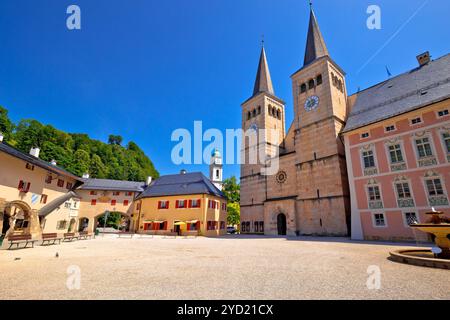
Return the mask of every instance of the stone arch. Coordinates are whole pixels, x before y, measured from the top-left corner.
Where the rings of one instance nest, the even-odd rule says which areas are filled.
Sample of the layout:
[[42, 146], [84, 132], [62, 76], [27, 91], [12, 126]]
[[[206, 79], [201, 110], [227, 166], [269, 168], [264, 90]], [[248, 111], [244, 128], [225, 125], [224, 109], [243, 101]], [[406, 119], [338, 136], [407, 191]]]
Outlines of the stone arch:
[[[114, 213], [115, 214], [120, 214], [121, 216], [121, 220], [119, 223], [119, 230], [122, 231], [130, 231], [132, 218], [132, 214], [128, 212], [117, 211], [111, 212], [110, 210], [110, 214]], [[93, 222], [94, 231], [97, 228], [102, 228], [105, 226], [103, 225], [99, 225], [99, 219], [105, 216], [106, 212], [106, 211], [103, 212], [95, 216], [92, 222]], [[91, 221], [89, 221], [89, 225], [91, 225]]]
[[286, 214], [282, 213], [278, 213], [277, 216], [277, 225], [278, 235], [282, 236], [286, 236], [287, 234], [287, 218]]
[[15, 233], [20, 234], [31, 234], [32, 216], [32, 211], [30, 206], [26, 203], [19, 200], [7, 202], [2, 213], [1, 234], [5, 236], [5, 238]]

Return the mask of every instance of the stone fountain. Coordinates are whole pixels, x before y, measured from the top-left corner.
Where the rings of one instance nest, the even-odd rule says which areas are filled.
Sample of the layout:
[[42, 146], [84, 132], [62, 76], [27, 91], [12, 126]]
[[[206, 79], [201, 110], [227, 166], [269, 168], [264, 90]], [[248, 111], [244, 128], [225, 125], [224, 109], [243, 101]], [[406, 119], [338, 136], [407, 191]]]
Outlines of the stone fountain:
[[430, 216], [430, 218], [425, 224], [418, 224], [418, 223], [410, 225], [410, 227], [429, 234], [431, 235], [437, 247], [432, 250], [421, 250], [419, 249], [395, 251], [390, 253], [392, 260], [399, 262], [422, 266], [433, 267], [437, 268], [450, 269], [450, 219], [444, 217], [444, 212], [439, 212], [434, 209], [426, 215]]

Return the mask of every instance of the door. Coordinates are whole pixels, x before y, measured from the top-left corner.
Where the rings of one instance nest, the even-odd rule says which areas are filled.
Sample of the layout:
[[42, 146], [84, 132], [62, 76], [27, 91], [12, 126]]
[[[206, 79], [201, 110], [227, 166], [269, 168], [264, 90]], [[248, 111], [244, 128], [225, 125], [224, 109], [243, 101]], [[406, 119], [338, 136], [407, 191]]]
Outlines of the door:
[[278, 235], [284, 236], [287, 235], [287, 227], [286, 216], [283, 214], [279, 214], [277, 218]]

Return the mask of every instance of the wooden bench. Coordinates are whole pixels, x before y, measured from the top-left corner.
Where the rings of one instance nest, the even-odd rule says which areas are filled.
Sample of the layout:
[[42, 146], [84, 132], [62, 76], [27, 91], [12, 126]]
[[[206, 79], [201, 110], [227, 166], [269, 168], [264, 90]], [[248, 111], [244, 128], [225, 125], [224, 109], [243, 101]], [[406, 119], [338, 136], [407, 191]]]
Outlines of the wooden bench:
[[65, 233], [64, 236], [63, 242], [66, 241], [72, 242], [73, 240], [77, 240], [80, 238], [74, 233]]
[[83, 231], [78, 233], [78, 239], [81, 240], [85, 240], [92, 239], [93, 235], [94, 236], [93, 234], [86, 231]]
[[133, 238], [134, 234], [135, 233], [129, 232], [120, 232], [118, 233], [119, 237], [119, 238], [126, 237]]
[[48, 245], [55, 245], [58, 240], [58, 244], [60, 244], [62, 239], [61, 237], [58, 237], [57, 233], [45, 233], [43, 234], [42, 235], [42, 243], [41, 245], [43, 246], [47, 244]]
[[9, 250], [11, 249], [13, 245], [16, 245], [16, 249], [19, 249], [19, 245], [23, 243], [25, 243], [25, 246], [22, 248], [27, 248], [28, 244], [31, 243], [33, 248], [34, 248], [34, 243], [38, 240], [33, 240], [31, 235], [12, 235], [8, 237], [8, 241], [10, 242], [10, 245], [8, 249]]

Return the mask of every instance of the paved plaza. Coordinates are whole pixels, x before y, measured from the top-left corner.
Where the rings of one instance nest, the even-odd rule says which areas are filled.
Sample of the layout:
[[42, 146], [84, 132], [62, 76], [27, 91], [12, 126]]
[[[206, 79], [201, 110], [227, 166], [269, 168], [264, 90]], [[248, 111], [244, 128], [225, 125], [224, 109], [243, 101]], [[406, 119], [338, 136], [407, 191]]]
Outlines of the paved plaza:
[[[99, 236], [94, 240], [73, 242], [54, 246], [12, 251], [0, 250], [0, 299], [450, 299], [450, 271], [399, 264], [388, 260], [389, 252], [409, 245], [378, 243], [360, 243], [338, 238], [295, 238], [291, 239], [245, 236], [230, 236], [219, 238], [172, 239], [159, 237], [147, 238], [120, 239], [115, 236]], [[381, 271], [381, 289], [369, 290], [366, 283], [369, 276], [367, 272], [369, 266], [378, 266]], [[74, 278], [78, 269], [81, 273], [79, 291]]]

